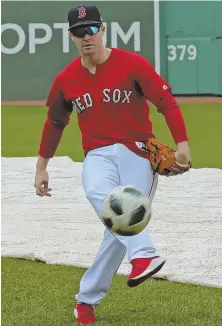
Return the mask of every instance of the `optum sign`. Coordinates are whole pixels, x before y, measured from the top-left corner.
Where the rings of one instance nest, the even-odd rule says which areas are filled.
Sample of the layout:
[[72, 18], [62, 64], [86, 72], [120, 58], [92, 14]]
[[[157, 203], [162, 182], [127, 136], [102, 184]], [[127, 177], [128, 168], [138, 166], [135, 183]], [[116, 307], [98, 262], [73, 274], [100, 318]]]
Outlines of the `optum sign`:
[[[79, 1], [49, 1], [2, 1], [2, 26], [1, 33], [2, 69], [1, 73], [2, 77], [2, 101], [23, 100], [45, 100], [55, 76], [74, 59], [79, 56], [79, 52], [69, 36], [67, 14], [72, 6], [83, 3]], [[94, 4], [98, 7], [105, 22], [106, 31], [103, 40], [105, 45], [109, 47], [118, 48], [136, 52], [144, 56], [154, 65], [154, 28], [153, 24], [154, 20], [154, 7], [152, 1], [130, 1], [128, 2], [119, 0], [118, 2], [108, 1], [95, 1]]]
[[[24, 47], [27, 41], [28, 43], [28, 52], [32, 54], [37, 52], [37, 46], [43, 45], [48, 43], [52, 40], [54, 31], [59, 29], [60, 33], [61, 45], [61, 51], [64, 53], [69, 53], [70, 47], [68, 27], [68, 23], [54, 23], [52, 27], [50, 25], [43, 23], [32, 23], [28, 24], [28, 33], [25, 33], [24, 29], [20, 25], [13, 23], [7, 23], [2, 25], [1, 32], [2, 34], [10, 31], [14, 31], [17, 36], [17, 41], [12, 47], [8, 47], [2, 43], [4, 43], [2, 40], [1, 49], [2, 53], [7, 54], [15, 54], [23, 50]], [[120, 40], [126, 45], [133, 38], [134, 51], [139, 52], [141, 48], [140, 41], [140, 22], [133, 22], [128, 29], [129, 30], [124, 31], [119, 22], [111, 22], [109, 31], [107, 28], [104, 37], [104, 43], [107, 44], [107, 33], [110, 33], [111, 47], [118, 47], [118, 40]], [[41, 31], [45, 34], [41, 37], [37, 36], [37, 32]], [[107, 23], [103, 24], [107, 27]]]

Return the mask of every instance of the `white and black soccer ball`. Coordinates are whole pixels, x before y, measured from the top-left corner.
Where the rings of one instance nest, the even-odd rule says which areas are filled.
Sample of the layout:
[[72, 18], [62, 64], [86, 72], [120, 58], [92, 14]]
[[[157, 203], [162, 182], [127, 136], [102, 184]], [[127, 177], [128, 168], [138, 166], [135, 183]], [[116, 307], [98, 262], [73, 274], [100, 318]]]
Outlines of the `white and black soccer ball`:
[[146, 227], [149, 222], [151, 217], [152, 211], [151, 201], [149, 199], [144, 193], [133, 186], [119, 186], [111, 191], [105, 198], [103, 202], [102, 208], [102, 212], [101, 217], [104, 223], [111, 231], [120, 235], [126, 236], [130, 236], [135, 235], [139, 233]]

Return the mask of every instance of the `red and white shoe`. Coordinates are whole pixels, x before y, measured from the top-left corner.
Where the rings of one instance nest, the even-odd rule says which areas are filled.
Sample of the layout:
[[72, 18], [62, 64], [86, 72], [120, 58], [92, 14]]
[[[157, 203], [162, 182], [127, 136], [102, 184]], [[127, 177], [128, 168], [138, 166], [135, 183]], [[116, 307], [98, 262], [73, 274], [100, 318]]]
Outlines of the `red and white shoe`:
[[76, 318], [76, 323], [79, 324], [91, 324], [96, 322], [95, 311], [94, 307], [88, 304], [82, 303], [77, 303], [74, 308], [74, 315]]
[[136, 258], [131, 261], [132, 266], [132, 270], [127, 283], [129, 287], [133, 287], [137, 286], [156, 273], [162, 268], [166, 260], [158, 256], [150, 258]]

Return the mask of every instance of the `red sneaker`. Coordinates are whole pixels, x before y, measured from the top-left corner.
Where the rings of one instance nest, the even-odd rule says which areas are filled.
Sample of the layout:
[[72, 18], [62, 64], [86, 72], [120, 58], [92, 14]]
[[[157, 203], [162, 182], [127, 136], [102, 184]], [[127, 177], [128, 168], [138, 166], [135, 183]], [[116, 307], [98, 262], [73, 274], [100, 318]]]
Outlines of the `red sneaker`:
[[161, 269], [165, 262], [165, 259], [162, 258], [158, 256], [150, 258], [136, 258], [131, 261], [132, 266], [132, 270], [127, 283], [129, 287], [133, 287], [137, 286], [156, 273]]
[[74, 311], [74, 315], [76, 318], [76, 323], [83, 324], [91, 324], [96, 322], [96, 318], [94, 313], [95, 311], [94, 307], [88, 304], [82, 303], [77, 303], [75, 306]]

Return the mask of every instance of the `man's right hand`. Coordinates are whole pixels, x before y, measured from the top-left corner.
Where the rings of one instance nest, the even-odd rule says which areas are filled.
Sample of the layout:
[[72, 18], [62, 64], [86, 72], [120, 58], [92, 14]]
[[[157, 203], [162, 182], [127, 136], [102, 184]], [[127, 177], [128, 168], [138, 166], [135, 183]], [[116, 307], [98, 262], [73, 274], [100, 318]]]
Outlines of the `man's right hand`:
[[34, 186], [36, 187], [36, 195], [43, 197], [43, 196], [47, 196], [51, 197], [51, 193], [49, 192], [53, 189], [49, 188], [48, 189], [49, 177], [48, 172], [45, 170], [38, 170], [37, 168], [36, 173]]

